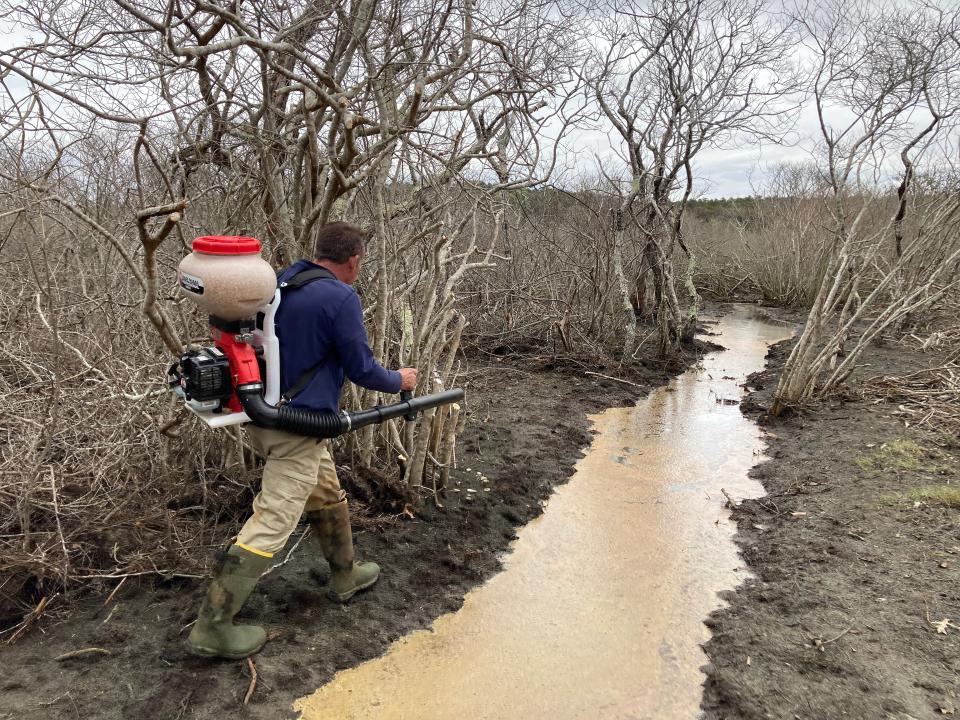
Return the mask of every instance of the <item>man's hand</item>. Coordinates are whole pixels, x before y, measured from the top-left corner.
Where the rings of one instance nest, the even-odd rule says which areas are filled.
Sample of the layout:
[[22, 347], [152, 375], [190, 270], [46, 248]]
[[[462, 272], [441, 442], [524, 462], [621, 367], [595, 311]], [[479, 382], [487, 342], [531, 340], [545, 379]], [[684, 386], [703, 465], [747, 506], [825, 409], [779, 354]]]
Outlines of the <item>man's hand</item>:
[[414, 368], [402, 368], [399, 370], [402, 380], [401, 387], [401, 391], [412, 391], [415, 389], [417, 382], [417, 370]]

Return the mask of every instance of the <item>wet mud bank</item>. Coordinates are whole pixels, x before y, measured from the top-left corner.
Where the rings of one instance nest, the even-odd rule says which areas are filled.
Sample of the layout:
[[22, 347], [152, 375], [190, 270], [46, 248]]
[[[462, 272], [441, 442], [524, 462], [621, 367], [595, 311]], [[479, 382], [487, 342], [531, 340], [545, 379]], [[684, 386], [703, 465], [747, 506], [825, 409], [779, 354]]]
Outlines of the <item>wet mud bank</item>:
[[[202, 660], [186, 655], [181, 644], [201, 598], [201, 582], [181, 579], [154, 586], [152, 581], [130, 578], [106, 607], [106, 596], [81, 598], [59, 599], [38, 626], [12, 646], [0, 645], [0, 718], [265, 718], [293, 717], [292, 702], [330, 680], [336, 672], [380, 655], [395, 639], [431, 624], [439, 615], [459, 609], [467, 592], [501, 569], [500, 557], [516, 536], [516, 528], [538, 516], [555, 486], [566, 481], [591, 438], [587, 415], [609, 407], [629, 405], [697, 360], [701, 352], [692, 350], [680, 365], [666, 369], [650, 359], [625, 372], [599, 365], [594, 359], [470, 357], [462, 382], [467, 386], [470, 421], [458, 451], [459, 465], [441, 511], [426, 502], [414, 518], [398, 517], [383, 525], [358, 517], [354, 525], [358, 556], [380, 562], [384, 576], [375, 588], [342, 607], [324, 597], [325, 566], [313, 539], [306, 540], [287, 563], [262, 581], [241, 614], [241, 621], [265, 624], [271, 640], [255, 659], [257, 676], [248, 704], [242, 703], [252, 683], [247, 662]], [[616, 375], [632, 383], [616, 382], [586, 372]], [[64, 654], [91, 648], [98, 650], [58, 660]]]
[[[750, 473], [768, 491], [765, 497], [745, 501], [732, 513], [738, 528], [737, 541], [753, 577], [727, 598], [730, 605], [707, 620], [714, 637], [704, 646], [710, 661], [702, 708], [707, 720], [877, 718], [900, 720], [960, 716], [960, 510], [929, 496], [923, 488], [960, 485], [960, 440], [935, 427], [919, 426], [894, 403], [848, 393], [784, 421], [766, 421], [769, 458]], [[938, 365], [940, 358], [898, 346], [872, 348], [858, 376], [901, 375]], [[751, 379], [753, 391], [743, 404], [744, 411], [762, 420], [790, 345], [785, 342], [771, 349], [766, 370]]]

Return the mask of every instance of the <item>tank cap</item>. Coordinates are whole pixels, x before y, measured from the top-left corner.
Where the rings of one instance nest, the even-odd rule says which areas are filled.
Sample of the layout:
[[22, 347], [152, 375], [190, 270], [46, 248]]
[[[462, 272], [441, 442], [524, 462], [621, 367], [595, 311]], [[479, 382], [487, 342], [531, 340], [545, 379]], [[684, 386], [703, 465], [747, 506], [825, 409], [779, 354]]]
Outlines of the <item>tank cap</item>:
[[193, 251], [206, 254], [221, 255], [237, 255], [258, 254], [261, 250], [261, 244], [259, 240], [253, 237], [237, 236], [204, 236], [193, 239], [192, 246]]

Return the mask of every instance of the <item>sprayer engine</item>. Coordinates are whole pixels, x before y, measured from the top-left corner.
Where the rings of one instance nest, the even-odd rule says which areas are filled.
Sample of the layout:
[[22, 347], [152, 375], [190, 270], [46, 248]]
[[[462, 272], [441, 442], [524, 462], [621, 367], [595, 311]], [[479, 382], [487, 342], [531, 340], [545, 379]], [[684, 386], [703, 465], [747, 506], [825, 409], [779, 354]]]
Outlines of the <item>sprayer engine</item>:
[[232, 418], [224, 417], [219, 424], [247, 421], [237, 391], [242, 386], [261, 383], [263, 376], [269, 376], [264, 349], [264, 340], [270, 340], [249, 321], [230, 322], [211, 315], [211, 335], [217, 345], [190, 349], [170, 369], [167, 381], [174, 392], [183, 397], [189, 408], [201, 414], [206, 413], [220, 414], [226, 411], [238, 414]]
[[173, 391], [183, 397], [188, 406], [199, 412], [209, 412], [219, 413], [233, 394], [229, 359], [217, 347], [206, 347], [196, 350], [192, 350], [182, 355], [179, 363], [171, 368], [169, 379]]

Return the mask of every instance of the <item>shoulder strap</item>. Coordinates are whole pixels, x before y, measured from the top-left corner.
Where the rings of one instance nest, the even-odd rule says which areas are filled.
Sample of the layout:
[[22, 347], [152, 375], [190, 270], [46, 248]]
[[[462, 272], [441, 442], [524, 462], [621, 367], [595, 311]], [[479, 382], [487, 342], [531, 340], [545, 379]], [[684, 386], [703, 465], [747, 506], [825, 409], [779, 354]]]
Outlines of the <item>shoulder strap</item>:
[[300, 271], [288, 279], [279, 283], [278, 286], [282, 291], [293, 289], [297, 289], [317, 279], [330, 279], [335, 280], [336, 276], [329, 270], [320, 266]]
[[[278, 287], [281, 291], [281, 296], [285, 291], [297, 289], [316, 280], [323, 279], [330, 279], [335, 280], [336, 276], [328, 269], [319, 266], [300, 271], [285, 281], [278, 283]], [[308, 386], [328, 358], [325, 357], [304, 371], [290, 387], [281, 394], [281, 401], [285, 403], [290, 401]], [[281, 270], [278, 275], [284, 272]]]
[[325, 357], [303, 372], [291, 387], [281, 393], [281, 399], [284, 403], [290, 401], [307, 387], [320, 369], [326, 361]]

